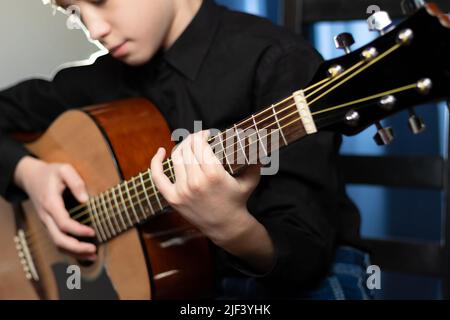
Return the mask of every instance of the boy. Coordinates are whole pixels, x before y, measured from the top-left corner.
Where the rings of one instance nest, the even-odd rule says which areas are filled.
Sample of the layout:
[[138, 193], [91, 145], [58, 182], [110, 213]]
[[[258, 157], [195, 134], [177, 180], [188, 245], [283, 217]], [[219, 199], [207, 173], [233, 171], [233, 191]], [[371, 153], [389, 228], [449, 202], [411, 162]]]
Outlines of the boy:
[[[146, 97], [157, 105], [172, 129], [185, 128], [193, 133], [194, 120], [203, 120], [203, 127], [224, 128], [306, 86], [320, 62], [318, 54], [302, 40], [262, 19], [230, 11], [218, 6], [211, 0], [77, 0], [73, 1], [61, 0], [56, 3], [64, 7], [75, 4], [81, 9], [81, 17], [93, 40], [98, 40], [110, 51], [110, 55], [99, 58], [92, 66], [64, 69], [50, 82], [39, 80], [26, 81], [0, 93], [0, 128], [1, 132], [44, 130], [59, 114], [68, 109], [135, 96]], [[171, 206], [202, 231], [216, 246], [219, 290], [218, 294], [237, 297], [274, 296], [283, 291], [284, 295], [307, 296], [309, 288], [316, 287], [328, 272], [338, 244], [357, 245], [359, 222], [357, 210], [348, 199], [338, 178], [335, 161], [341, 138], [331, 133], [319, 133], [289, 147], [280, 154], [280, 168], [277, 175], [259, 177], [259, 167], [250, 167], [239, 177], [231, 177], [216, 160], [207, 144], [205, 131], [189, 136], [173, 153], [176, 181], [172, 184], [162, 173], [162, 162], [167, 153], [160, 149], [151, 162], [152, 175], [156, 185]], [[67, 186], [80, 202], [88, 200], [83, 181], [70, 165], [45, 163], [30, 156], [21, 145], [2, 135], [0, 139], [0, 194], [11, 200], [21, 199], [23, 191], [29, 196], [56, 244], [80, 258], [92, 260], [96, 258], [95, 245], [80, 242], [68, 234], [94, 237], [94, 230], [70, 219], [61, 198], [62, 192]], [[207, 159], [203, 159], [196, 150], [205, 150]], [[246, 293], [241, 286], [251, 288]]]

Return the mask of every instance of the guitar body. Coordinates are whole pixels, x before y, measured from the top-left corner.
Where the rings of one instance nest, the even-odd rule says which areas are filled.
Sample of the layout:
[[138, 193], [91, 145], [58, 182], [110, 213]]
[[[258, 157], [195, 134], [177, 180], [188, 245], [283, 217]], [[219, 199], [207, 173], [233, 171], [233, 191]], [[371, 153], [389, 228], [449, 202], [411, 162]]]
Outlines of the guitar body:
[[0, 300], [15, 300], [19, 299], [24, 300], [34, 300], [40, 298], [34, 288], [33, 283], [26, 278], [14, 240], [13, 240], [16, 235], [16, 221], [14, 212], [12, 206], [0, 197], [0, 248], [1, 252], [0, 273]]
[[[45, 228], [28, 200], [17, 211], [17, 231], [23, 230], [28, 236], [20, 243], [27, 271], [33, 270], [32, 282], [40, 299], [160, 299], [209, 297], [211, 288], [212, 270], [207, 239], [175, 212], [153, 217], [144, 224], [129, 230], [105, 243], [98, 246], [98, 260], [90, 265], [77, 261], [68, 255], [59, 251], [50, 238]], [[69, 163], [74, 166], [85, 182], [90, 195], [96, 195], [148, 168], [152, 157], [161, 145], [170, 151], [174, 145], [170, 138], [170, 131], [163, 117], [153, 105], [145, 100], [131, 99], [67, 112], [60, 116], [40, 138], [27, 146], [30, 151], [41, 159], [48, 162]], [[79, 270], [81, 278], [80, 288], [73, 288], [72, 284]], [[71, 269], [73, 264], [81, 269]]]

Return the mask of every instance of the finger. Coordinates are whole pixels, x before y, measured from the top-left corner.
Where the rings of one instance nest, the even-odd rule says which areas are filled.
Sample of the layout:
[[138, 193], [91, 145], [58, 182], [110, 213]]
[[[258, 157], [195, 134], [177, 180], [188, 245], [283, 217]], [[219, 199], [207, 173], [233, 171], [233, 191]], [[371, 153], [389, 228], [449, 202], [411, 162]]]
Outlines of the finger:
[[97, 253], [80, 254], [76, 254], [67, 250], [60, 248], [59, 249], [61, 252], [72, 256], [79, 261], [95, 261], [98, 257]]
[[61, 231], [77, 236], [82, 236], [91, 237], [95, 236], [95, 230], [71, 218], [68, 212], [65, 207], [65, 205], [60, 193], [54, 189], [50, 207], [45, 208], [57, 225]]
[[214, 153], [211, 147], [208, 142], [209, 135], [209, 131], [204, 131], [201, 135], [197, 136], [194, 140], [194, 147], [193, 149], [196, 157], [200, 163], [200, 167], [204, 175], [208, 178], [210, 182], [214, 183], [217, 179], [222, 179], [225, 172], [225, 170], [217, 157]]
[[217, 170], [218, 167], [223, 168], [221, 163], [217, 156], [212, 149], [208, 141], [210, 135], [210, 131], [203, 131], [201, 135], [197, 136], [194, 140], [194, 146], [193, 150], [196, 158], [200, 164], [202, 171], [209, 172]]
[[192, 143], [192, 136], [189, 136], [186, 141], [186, 144], [183, 145], [181, 150], [183, 158], [186, 175], [186, 180], [188, 189], [195, 192], [200, 186], [200, 181], [203, 177], [203, 173], [200, 167], [200, 165], [195, 156], [192, 149], [193, 148]]
[[76, 259], [80, 261], [95, 261], [98, 257], [97, 253], [78, 254], [72, 252], [62, 248], [58, 248], [60, 252], [70, 255]]
[[80, 261], [89, 261], [93, 262], [96, 261], [98, 257], [97, 254], [86, 254], [84, 255], [75, 255], [75, 258]]
[[165, 175], [162, 163], [165, 157], [166, 153], [165, 148], [159, 148], [157, 152], [151, 161], [151, 175], [152, 179], [156, 186], [159, 192], [163, 195], [166, 200], [170, 201], [175, 198], [176, 195], [174, 190], [174, 186], [167, 176]]
[[84, 242], [80, 242], [80, 241], [61, 232], [56, 223], [49, 214], [45, 219], [46, 225], [51, 236], [56, 245], [61, 248], [75, 254], [93, 254], [96, 252], [96, 248], [94, 244]]
[[242, 171], [242, 172], [236, 179], [239, 184], [244, 192], [247, 191], [253, 191], [254, 189], [258, 184], [260, 180], [261, 176], [261, 165], [250, 165]]
[[78, 260], [83, 261], [93, 261], [97, 260], [98, 257], [96, 253], [94, 253], [92, 254], [78, 255], [77, 258]]
[[75, 197], [79, 202], [83, 203], [87, 202], [89, 198], [84, 181], [82, 179], [76, 170], [70, 165], [63, 165], [60, 170], [60, 175], [65, 183], [69, 188]]
[[182, 156], [181, 152], [182, 151], [177, 149], [173, 151], [172, 156], [173, 167], [175, 172], [176, 182], [176, 184], [181, 185], [179, 184], [183, 185], [186, 181], [186, 174]]

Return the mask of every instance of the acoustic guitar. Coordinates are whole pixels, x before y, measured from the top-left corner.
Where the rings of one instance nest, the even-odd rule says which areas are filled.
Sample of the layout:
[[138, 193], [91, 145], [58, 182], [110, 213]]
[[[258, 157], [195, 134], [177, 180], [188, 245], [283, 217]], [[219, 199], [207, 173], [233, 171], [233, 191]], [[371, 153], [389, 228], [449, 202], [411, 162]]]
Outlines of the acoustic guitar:
[[[61, 115], [41, 137], [25, 145], [33, 154], [45, 161], [72, 164], [86, 183], [90, 197], [86, 204], [78, 204], [68, 192], [64, 193], [65, 204], [72, 218], [95, 229], [98, 248], [98, 260], [93, 263], [78, 261], [56, 248], [29, 201], [11, 206], [1, 202], [0, 244], [2, 255], [0, 266], [0, 299], [149, 299], [206, 298], [212, 296], [213, 272], [208, 240], [195, 228], [170, 208], [153, 183], [148, 161], [160, 146], [170, 151], [174, 146], [168, 126], [156, 107], [148, 101], [141, 99], [131, 99], [69, 111]], [[335, 37], [336, 43], [347, 51], [346, 55], [323, 63], [309, 86], [229, 127], [211, 138], [210, 142], [228, 172], [234, 175], [247, 166], [255, 146], [267, 156], [273, 152], [321, 130], [333, 131], [348, 135], [355, 135], [373, 124], [377, 124], [376, 140], [380, 143], [390, 143], [392, 136], [391, 129], [381, 127], [380, 120], [402, 110], [409, 110], [409, 123], [414, 133], [422, 131], [424, 125], [411, 108], [416, 105], [450, 98], [450, 19], [434, 5], [426, 4], [397, 26], [392, 26], [385, 13], [379, 12], [371, 17], [370, 25], [382, 33], [380, 37], [359, 49], [351, 52], [352, 40], [347, 33]], [[73, 266], [80, 267], [81, 291], [69, 287], [68, 280], [74, 271]], [[167, 159], [163, 166], [169, 178], [174, 179], [171, 159]], [[232, 161], [237, 154], [242, 161]]]

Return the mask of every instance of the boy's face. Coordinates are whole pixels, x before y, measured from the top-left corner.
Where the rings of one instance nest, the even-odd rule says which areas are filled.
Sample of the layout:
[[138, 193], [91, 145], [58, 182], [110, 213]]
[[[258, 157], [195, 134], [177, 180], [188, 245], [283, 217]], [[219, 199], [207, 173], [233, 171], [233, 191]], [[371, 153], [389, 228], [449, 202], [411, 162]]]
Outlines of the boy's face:
[[114, 57], [130, 65], [140, 65], [147, 62], [160, 48], [166, 44], [175, 16], [174, 0], [57, 0], [57, 4], [65, 8], [71, 5], [75, 5], [79, 7], [81, 15], [81, 19], [89, 31], [90, 37], [94, 40], [99, 40], [110, 52]]

